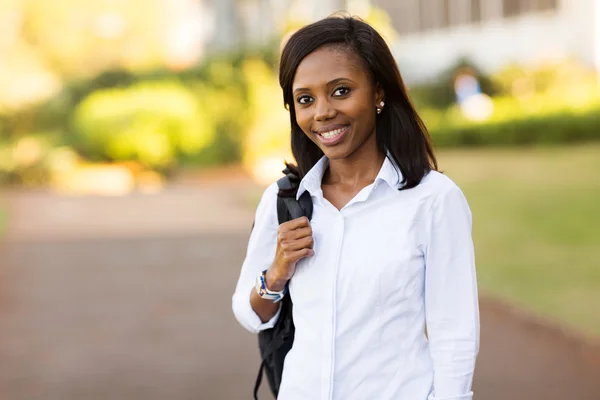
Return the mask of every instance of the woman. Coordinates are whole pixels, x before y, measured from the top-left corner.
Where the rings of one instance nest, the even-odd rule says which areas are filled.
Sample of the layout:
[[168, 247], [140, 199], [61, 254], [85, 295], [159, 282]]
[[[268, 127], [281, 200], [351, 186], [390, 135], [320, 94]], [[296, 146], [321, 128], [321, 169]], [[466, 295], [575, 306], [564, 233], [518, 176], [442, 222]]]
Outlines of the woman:
[[271, 293], [289, 290], [293, 303], [293, 318], [296, 328], [294, 343], [286, 358], [278, 399], [289, 400], [361, 399], [394, 400], [472, 399], [471, 387], [479, 339], [479, 317], [470, 210], [460, 189], [447, 177], [439, 173], [427, 130], [410, 102], [392, 54], [381, 36], [369, 25], [355, 18], [330, 17], [302, 28], [289, 39], [281, 55], [280, 80], [285, 104], [290, 111], [292, 147], [301, 181], [297, 197], [308, 190], [314, 204], [312, 221], [301, 218], [278, 225], [276, 208], [277, 184], [267, 187], [257, 209], [255, 223], [233, 299], [233, 312], [240, 323], [253, 333], [274, 326], [280, 304], [258, 294], [254, 284], [261, 275]]

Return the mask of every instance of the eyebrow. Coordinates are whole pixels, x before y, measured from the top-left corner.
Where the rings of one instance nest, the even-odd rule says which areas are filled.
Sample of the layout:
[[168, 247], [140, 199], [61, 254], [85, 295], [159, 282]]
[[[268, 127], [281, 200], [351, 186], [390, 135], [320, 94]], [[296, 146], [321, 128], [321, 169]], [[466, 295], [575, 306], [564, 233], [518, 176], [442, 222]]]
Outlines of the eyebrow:
[[[332, 80], [326, 83], [328, 84], [325, 85], [329, 86], [333, 85], [341, 81], [349, 81], [355, 83], [352, 79], [344, 77], [340, 77]], [[292, 92], [295, 93], [299, 91], [308, 91], [311, 89], [307, 88], [297, 88]]]

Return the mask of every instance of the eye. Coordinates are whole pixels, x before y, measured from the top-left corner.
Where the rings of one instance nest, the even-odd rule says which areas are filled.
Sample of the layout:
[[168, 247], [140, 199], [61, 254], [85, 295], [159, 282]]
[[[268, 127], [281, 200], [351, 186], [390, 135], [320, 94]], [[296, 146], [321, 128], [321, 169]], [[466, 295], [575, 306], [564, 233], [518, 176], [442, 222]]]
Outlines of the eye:
[[305, 105], [310, 103], [311, 101], [312, 103], [312, 97], [311, 97], [307, 95], [301, 95], [303, 96], [299, 96], [296, 101], [300, 104], [301, 104]]
[[350, 88], [346, 86], [339, 86], [334, 92], [334, 96], [343, 96], [347, 95], [350, 91]]

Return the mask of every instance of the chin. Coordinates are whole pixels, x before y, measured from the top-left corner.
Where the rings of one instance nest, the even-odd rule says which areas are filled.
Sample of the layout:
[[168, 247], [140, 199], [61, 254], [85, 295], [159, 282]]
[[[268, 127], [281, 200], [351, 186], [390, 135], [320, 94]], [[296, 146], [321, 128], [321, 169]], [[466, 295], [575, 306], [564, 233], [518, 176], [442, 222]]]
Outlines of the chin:
[[331, 148], [322, 149], [323, 152], [326, 157], [330, 160], [339, 160], [347, 158], [352, 153], [345, 149], [339, 148], [341, 149]]

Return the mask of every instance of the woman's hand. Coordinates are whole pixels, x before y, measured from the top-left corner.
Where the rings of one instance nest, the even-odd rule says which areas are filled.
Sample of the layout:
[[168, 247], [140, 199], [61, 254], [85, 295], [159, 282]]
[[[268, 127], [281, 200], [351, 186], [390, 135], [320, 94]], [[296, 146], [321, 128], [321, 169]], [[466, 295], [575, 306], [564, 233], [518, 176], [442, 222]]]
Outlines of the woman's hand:
[[312, 231], [308, 217], [301, 217], [281, 224], [278, 229], [277, 246], [275, 258], [271, 266], [266, 273], [266, 283], [269, 290], [276, 291], [282, 291], [287, 283], [295, 273], [297, 262], [305, 257], [314, 255]]

